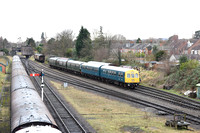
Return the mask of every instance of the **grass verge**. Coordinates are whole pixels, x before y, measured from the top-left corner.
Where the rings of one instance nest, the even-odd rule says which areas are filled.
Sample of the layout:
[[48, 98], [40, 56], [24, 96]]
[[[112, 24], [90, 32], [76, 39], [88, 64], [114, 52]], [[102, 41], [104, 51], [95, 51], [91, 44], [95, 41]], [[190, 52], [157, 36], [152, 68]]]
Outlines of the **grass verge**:
[[[10, 83], [9, 78], [5, 78], [10, 75], [9, 74], [11, 71], [11, 63], [9, 63], [9, 64], [6, 68], [6, 70], [7, 74], [0, 73], [0, 91], [1, 95], [0, 108], [0, 133], [9, 133], [10, 131]], [[12, 60], [12, 57], [8, 57], [9, 60]], [[5, 90], [2, 90], [3, 89]]]
[[[72, 105], [86, 120], [98, 133], [130, 133], [136, 131], [141, 133], [143, 132], [170, 133], [174, 132], [175, 133], [188, 133], [192, 131], [182, 130], [176, 130], [172, 128], [166, 127], [164, 124], [166, 120], [166, 119], [159, 117], [156, 116], [147, 112], [141, 111], [141, 109], [136, 108], [129, 105], [128, 104], [116, 101], [103, 97], [99, 96], [95, 94], [91, 93], [71, 87], [68, 87], [64, 90], [60, 83], [54, 82], [51, 81], [51, 84], [57, 88], [60, 94], [62, 94], [66, 100], [72, 104]], [[200, 131], [195, 131], [192, 133], [196, 133]]]

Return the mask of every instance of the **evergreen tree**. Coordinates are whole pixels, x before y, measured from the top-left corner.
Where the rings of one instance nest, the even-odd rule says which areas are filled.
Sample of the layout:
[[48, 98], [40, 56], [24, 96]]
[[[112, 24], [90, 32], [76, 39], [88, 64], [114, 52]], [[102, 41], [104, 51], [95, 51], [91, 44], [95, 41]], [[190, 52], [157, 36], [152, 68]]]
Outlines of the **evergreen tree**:
[[142, 41], [139, 37], [136, 42], [137, 43], [142, 43]]
[[46, 39], [44, 37], [44, 32], [42, 32], [41, 36], [41, 40], [42, 40]]
[[8, 42], [6, 38], [3, 40], [3, 49], [7, 48], [6, 47], [7, 44], [8, 46]]
[[153, 54], [155, 55], [158, 51], [158, 47], [154, 45], [153, 48]]
[[32, 38], [27, 38], [26, 43], [27, 41], [27, 46], [29, 46], [36, 47], [35, 40]]
[[179, 59], [179, 63], [181, 64], [187, 62], [188, 60], [187, 56], [186, 55], [182, 55]]
[[82, 28], [84, 27], [82, 26], [78, 36], [77, 35], [76, 46], [76, 52], [78, 57], [83, 56], [85, 56], [89, 54], [90, 52], [91, 54], [91, 47], [92, 49], [91, 44], [90, 34], [86, 28]]
[[155, 55], [156, 61], [160, 61], [164, 59], [165, 59], [166, 55], [165, 51], [162, 50], [158, 51]]

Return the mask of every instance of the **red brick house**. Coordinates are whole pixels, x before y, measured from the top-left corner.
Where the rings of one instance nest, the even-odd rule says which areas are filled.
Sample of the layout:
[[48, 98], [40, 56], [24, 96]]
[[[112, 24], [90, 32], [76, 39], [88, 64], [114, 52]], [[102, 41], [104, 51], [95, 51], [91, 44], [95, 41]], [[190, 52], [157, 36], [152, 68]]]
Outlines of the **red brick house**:
[[[194, 48], [199, 46], [200, 44], [200, 39], [198, 40], [190, 47], [189, 46], [188, 53], [189, 54], [196, 54], [192, 52], [195, 50], [193, 50]], [[196, 50], [197, 50], [197, 49], [196, 48]]]

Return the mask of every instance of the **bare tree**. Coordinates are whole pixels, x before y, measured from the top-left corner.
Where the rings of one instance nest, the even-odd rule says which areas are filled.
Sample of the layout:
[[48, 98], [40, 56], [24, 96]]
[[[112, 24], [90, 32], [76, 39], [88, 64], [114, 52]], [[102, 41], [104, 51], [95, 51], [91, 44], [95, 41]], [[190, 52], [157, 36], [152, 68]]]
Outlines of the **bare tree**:
[[47, 44], [44, 49], [44, 52], [47, 54], [51, 54], [59, 56], [65, 56], [67, 51], [67, 49], [72, 48], [74, 48], [74, 45], [73, 38], [74, 40], [73, 31], [69, 30], [65, 30], [62, 32], [57, 34], [55, 39], [53, 38], [52, 38], [49, 40], [48, 40]]
[[94, 60], [98, 61], [102, 61], [103, 59], [107, 59], [109, 55], [107, 54], [109, 54], [108, 51], [110, 49], [106, 48], [101, 47], [101, 48], [98, 49], [94, 51]]

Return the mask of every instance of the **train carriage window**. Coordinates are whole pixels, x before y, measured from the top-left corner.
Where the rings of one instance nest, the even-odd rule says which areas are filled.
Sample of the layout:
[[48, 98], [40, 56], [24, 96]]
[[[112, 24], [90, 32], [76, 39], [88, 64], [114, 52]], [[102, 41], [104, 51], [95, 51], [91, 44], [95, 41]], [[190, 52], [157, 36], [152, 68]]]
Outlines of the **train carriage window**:
[[127, 74], [127, 78], [130, 78], [130, 74]]
[[123, 73], [119, 73], [122, 75], [120, 75], [123, 79]]

